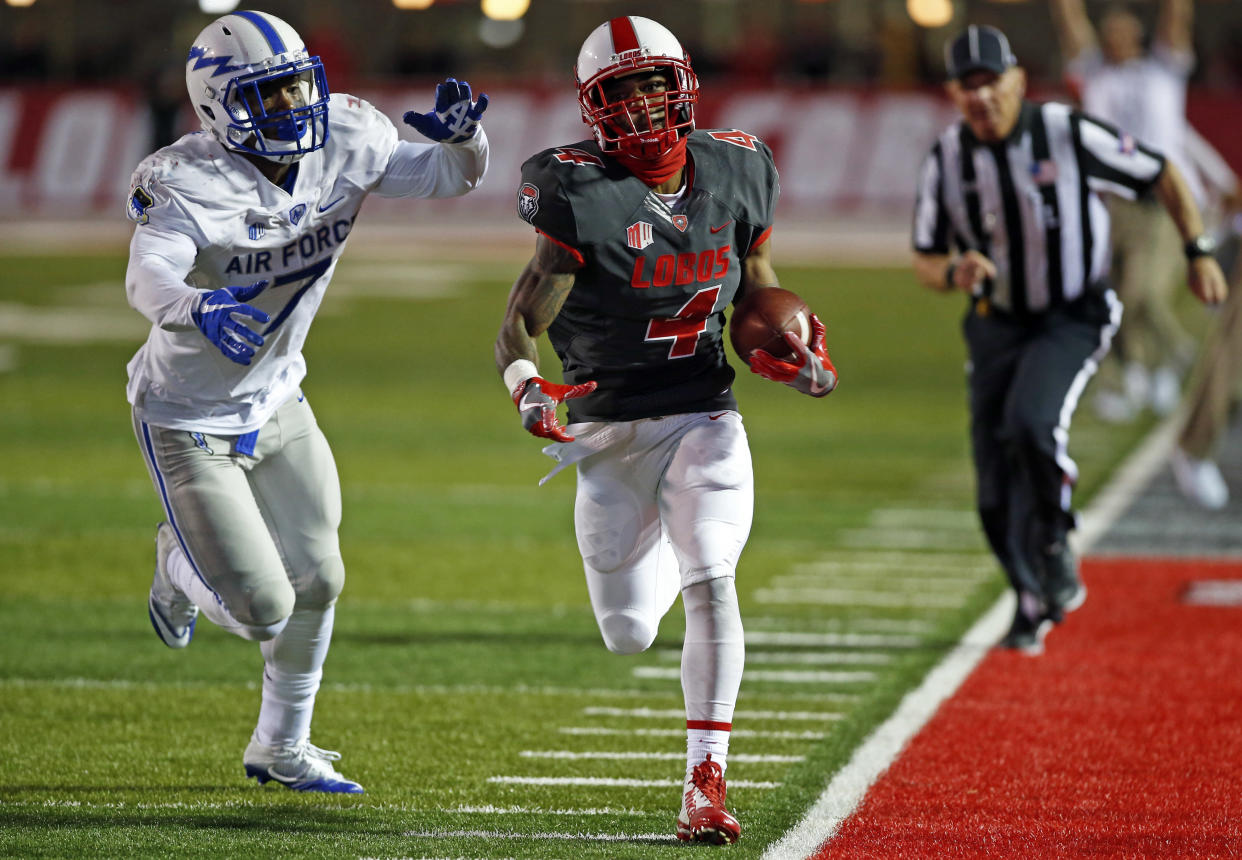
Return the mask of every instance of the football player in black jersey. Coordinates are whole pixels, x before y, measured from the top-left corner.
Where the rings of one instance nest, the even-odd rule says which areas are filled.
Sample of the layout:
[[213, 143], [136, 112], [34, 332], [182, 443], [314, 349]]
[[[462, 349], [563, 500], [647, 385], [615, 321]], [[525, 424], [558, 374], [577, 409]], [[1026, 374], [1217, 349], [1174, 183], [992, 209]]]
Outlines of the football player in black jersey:
[[[694, 130], [698, 82], [679, 41], [662, 25], [641, 17], [617, 17], [590, 33], [576, 64], [580, 108], [595, 138], [543, 151], [524, 163], [517, 201], [519, 215], [537, 229], [535, 253], [512, 288], [495, 348], [495, 359], [528, 432], [553, 442], [543, 451], [579, 473], [574, 523], [592, 605], [606, 647], [619, 654], [639, 653], [652, 645], [660, 620], [681, 592], [687, 617], [681, 669], [688, 742], [686, 781], [677, 827], [678, 838], [720, 844], [736, 841], [741, 828], [724, 804], [729, 735], [744, 662], [743, 632], [734, 583], [735, 567], [750, 531], [753, 503], [751, 460], [722, 339], [725, 308], [749, 291], [777, 286], [768, 241], [780, 185], [769, 147], [741, 130]], [[784, 362], [766, 354], [753, 358], [751, 369], [812, 396], [826, 396], [838, 381], [824, 346], [824, 327], [814, 317], [810, 344], [789, 335], [797, 360]], [[538, 373], [536, 338], [546, 332], [561, 361], [565, 385], [549, 382]], [[559, 425], [555, 408], [568, 400], [569, 425]]]

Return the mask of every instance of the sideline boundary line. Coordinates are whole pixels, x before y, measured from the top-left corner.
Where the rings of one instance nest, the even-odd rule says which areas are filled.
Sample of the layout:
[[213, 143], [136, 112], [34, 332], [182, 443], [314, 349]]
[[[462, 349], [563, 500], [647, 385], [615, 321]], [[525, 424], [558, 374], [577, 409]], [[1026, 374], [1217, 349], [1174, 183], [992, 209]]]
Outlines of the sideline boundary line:
[[[761, 860], [805, 860], [836, 835], [842, 824], [854, 813], [873, 784], [881, 777], [944, 701], [951, 697], [1006, 630], [1015, 605], [1012, 590], [1007, 590], [966, 633], [950, 653], [930, 671], [918, 687], [906, 695], [894, 713], [857, 748], [849, 761], [833, 778], [799, 823], [765, 850]], [[1179, 409], [1154, 428], [1121, 465], [1083, 513], [1074, 544], [1080, 555], [1085, 553], [1123, 513], [1129, 501], [1166, 461], [1183, 414]]]

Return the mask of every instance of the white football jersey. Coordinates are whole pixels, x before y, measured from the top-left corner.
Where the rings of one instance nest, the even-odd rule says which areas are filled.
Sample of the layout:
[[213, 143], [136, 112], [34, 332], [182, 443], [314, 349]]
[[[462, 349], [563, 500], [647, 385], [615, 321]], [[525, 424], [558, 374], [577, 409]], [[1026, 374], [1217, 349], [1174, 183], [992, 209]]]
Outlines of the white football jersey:
[[[146, 342], [129, 362], [127, 396], [142, 421], [160, 426], [227, 435], [242, 434], [259, 428], [298, 388], [307, 370], [301, 349], [365, 196], [375, 189], [385, 196], [445, 196], [462, 193], [477, 184], [487, 165], [487, 143], [481, 127], [474, 140], [458, 145], [400, 143], [394, 125], [370, 104], [351, 95], [331, 95], [328, 137], [324, 147], [298, 160], [291, 193], [271, 183], [246, 158], [225, 149], [213, 136], [199, 131], [147, 157], [133, 173], [127, 214], [137, 224], [131, 244], [127, 288], [131, 304], [154, 323]], [[231, 361], [197, 329], [190, 314], [199, 291], [266, 281], [268, 286], [249, 303], [271, 316], [266, 325], [244, 318], [266, 339], [247, 367]]]

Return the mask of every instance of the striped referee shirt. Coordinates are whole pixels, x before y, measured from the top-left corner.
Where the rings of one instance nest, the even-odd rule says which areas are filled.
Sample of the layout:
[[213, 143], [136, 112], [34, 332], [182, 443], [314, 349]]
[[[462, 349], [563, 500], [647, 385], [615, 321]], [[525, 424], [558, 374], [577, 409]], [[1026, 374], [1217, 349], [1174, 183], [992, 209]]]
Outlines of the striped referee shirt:
[[1112, 193], [1131, 200], [1151, 189], [1164, 169], [1165, 157], [1112, 127], [1061, 104], [1024, 102], [1014, 129], [1004, 141], [981, 143], [962, 120], [942, 132], [921, 168], [914, 218], [912, 243], [917, 252], [937, 254], [976, 249], [994, 262], [998, 273], [982, 286], [993, 308], [1019, 315], [1038, 313], [1078, 298], [1091, 288], [1102, 289], [1109, 263], [1109, 218], [1100, 193]]

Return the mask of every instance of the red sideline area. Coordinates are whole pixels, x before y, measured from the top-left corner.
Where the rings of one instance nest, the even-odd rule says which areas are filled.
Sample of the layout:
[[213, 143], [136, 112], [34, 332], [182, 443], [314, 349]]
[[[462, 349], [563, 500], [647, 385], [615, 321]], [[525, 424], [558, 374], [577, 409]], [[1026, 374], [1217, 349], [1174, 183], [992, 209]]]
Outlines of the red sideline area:
[[868, 793], [862, 805], [813, 859], [835, 858], [1242, 857], [1242, 606], [1187, 605], [1183, 600], [1192, 582], [1242, 579], [1242, 561], [1088, 559], [1082, 570], [1090, 594], [1084, 606], [1048, 637], [1043, 657], [996, 651], [990, 653]]

